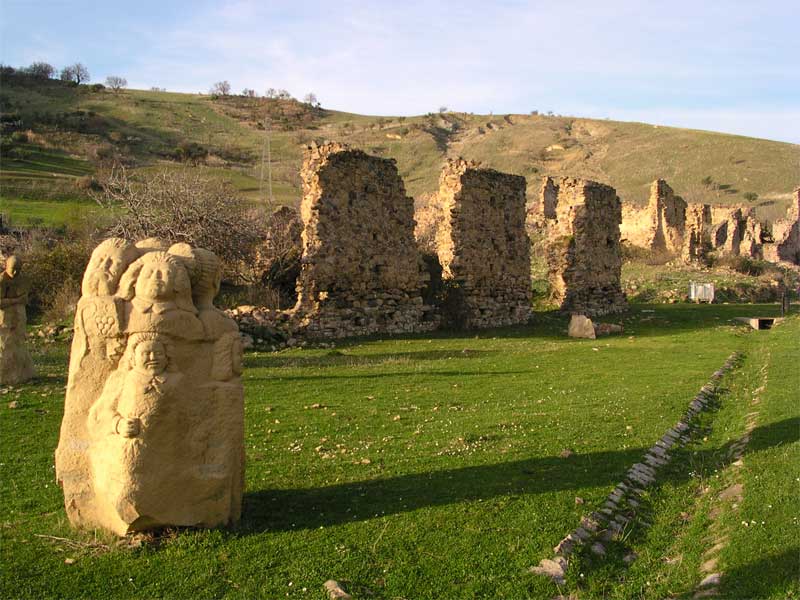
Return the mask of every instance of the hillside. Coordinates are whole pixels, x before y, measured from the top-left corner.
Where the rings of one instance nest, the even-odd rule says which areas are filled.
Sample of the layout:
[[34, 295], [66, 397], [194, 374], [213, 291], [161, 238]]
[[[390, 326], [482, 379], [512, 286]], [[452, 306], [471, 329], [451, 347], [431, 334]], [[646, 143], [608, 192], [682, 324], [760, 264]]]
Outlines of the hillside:
[[[622, 122], [542, 115], [477, 115], [451, 112], [410, 117], [383, 117], [359, 115], [316, 108], [291, 100], [211, 96], [132, 90], [115, 93], [97, 86], [70, 86], [57, 81], [5, 75], [0, 98], [4, 130], [0, 176], [4, 208], [15, 220], [31, 215], [48, 218], [64, 214], [63, 199], [78, 202], [87, 195], [75, 185], [76, 179], [93, 173], [113, 159], [120, 159], [137, 169], [161, 164], [178, 166], [182, 160], [206, 165], [215, 176], [228, 180], [253, 202], [266, 197], [266, 171], [261, 185], [261, 158], [265, 142], [264, 115], [270, 116], [273, 192], [277, 203], [293, 205], [300, 201], [299, 171], [302, 145], [314, 140], [330, 139], [346, 142], [373, 154], [395, 159], [412, 197], [436, 190], [439, 171], [445, 157], [461, 156], [481, 161], [485, 166], [527, 177], [530, 198], [544, 175], [570, 175], [591, 178], [614, 186], [624, 202], [645, 203], [650, 182], [660, 176], [688, 200], [723, 204], [748, 203], [744, 194], [754, 193], [765, 217], [776, 217], [786, 208], [790, 191], [800, 183], [800, 146], [733, 135]], [[700, 184], [709, 176], [713, 185]]]

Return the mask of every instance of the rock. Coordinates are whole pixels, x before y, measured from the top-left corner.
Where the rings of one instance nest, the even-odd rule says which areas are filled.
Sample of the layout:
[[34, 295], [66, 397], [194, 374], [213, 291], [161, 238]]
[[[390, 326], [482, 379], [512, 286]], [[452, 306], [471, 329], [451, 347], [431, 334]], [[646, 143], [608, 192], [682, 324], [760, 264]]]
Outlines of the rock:
[[601, 543], [597, 542], [591, 546], [590, 550], [595, 554], [599, 556], [605, 556], [606, 552], [605, 548]]
[[721, 580], [721, 573], [712, 573], [703, 579], [698, 586], [700, 588], [706, 588], [719, 585]]
[[568, 458], [574, 454], [572, 450], [568, 449], [564, 449], [558, 454], [562, 458]]
[[107, 529], [121, 536], [131, 532], [170, 526], [215, 527], [237, 521], [240, 517], [244, 471], [244, 426], [241, 337], [234, 321], [212, 305], [221, 279], [221, 263], [212, 252], [182, 244], [170, 246], [155, 240], [135, 246], [115, 237], [100, 244], [93, 252], [83, 280], [83, 293], [76, 311], [64, 413], [56, 459], [56, 475], [63, 489], [68, 519], [75, 527]]
[[559, 585], [563, 585], [564, 581], [565, 569], [566, 563], [563, 559], [559, 561], [547, 559], [542, 559], [537, 567], [531, 567], [530, 571], [535, 574], [547, 576]]
[[9, 403], [8, 406], [9, 409], [17, 409], [20, 405], [19, 401], [16, 401], [16, 400]]
[[577, 338], [592, 339], [596, 339], [595, 329], [590, 319], [584, 315], [576, 314], [572, 314], [570, 322], [568, 332], [569, 337]]
[[620, 334], [624, 332], [624, 328], [622, 325], [609, 323], [601, 323], [594, 325], [594, 327], [596, 336], [601, 336], [615, 334]]
[[339, 582], [332, 580], [327, 580], [323, 586], [328, 595], [331, 600], [349, 600], [352, 598], [342, 587]]
[[4, 270], [0, 274], [0, 385], [18, 384], [30, 380], [35, 373], [31, 356], [26, 347], [27, 321], [26, 306], [30, 283], [27, 277], [22, 271], [22, 263], [16, 256], [12, 255], [7, 258]]

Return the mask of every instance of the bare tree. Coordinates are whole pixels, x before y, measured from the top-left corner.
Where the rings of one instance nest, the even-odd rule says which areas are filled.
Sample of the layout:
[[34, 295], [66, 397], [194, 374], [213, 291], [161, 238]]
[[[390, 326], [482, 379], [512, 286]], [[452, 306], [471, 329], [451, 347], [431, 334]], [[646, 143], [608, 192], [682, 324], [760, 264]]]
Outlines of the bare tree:
[[278, 91], [274, 88], [268, 88], [265, 93], [265, 97], [269, 99], [274, 99], [278, 96]]
[[253, 279], [251, 265], [255, 264], [255, 253], [265, 236], [265, 219], [238, 196], [231, 186], [213, 179], [199, 168], [164, 169], [132, 176], [123, 166], [115, 166], [102, 183], [103, 192], [91, 194], [101, 206], [112, 207], [115, 221], [110, 234], [133, 240], [156, 237], [172, 242], [184, 242], [209, 249], [217, 254], [225, 262], [227, 275], [243, 280]]
[[303, 97], [303, 102], [314, 108], [319, 108], [320, 104], [316, 96], [313, 92], [310, 92]]
[[88, 69], [80, 62], [64, 67], [60, 73], [60, 79], [63, 81], [69, 81], [78, 84], [84, 83], [90, 81], [90, 75]]
[[257, 92], [253, 89], [248, 88], [244, 88], [241, 94], [242, 96], [247, 97], [254, 98], [258, 96]]
[[277, 91], [276, 98], [285, 100], [289, 100], [292, 99], [292, 98], [291, 94], [285, 89], [281, 89]]
[[225, 96], [229, 95], [231, 91], [231, 84], [226, 80], [215, 83], [212, 87], [210, 91], [211, 95]]
[[113, 91], [118, 92], [122, 89], [124, 89], [128, 84], [127, 80], [123, 77], [117, 76], [111, 76], [107, 77], [105, 81], [105, 85], [113, 90]]
[[446, 106], [440, 106], [438, 110], [438, 112], [442, 114], [448, 112], [448, 107]]
[[34, 62], [24, 70], [25, 73], [33, 77], [48, 79], [53, 77], [55, 73], [55, 68], [47, 62]]

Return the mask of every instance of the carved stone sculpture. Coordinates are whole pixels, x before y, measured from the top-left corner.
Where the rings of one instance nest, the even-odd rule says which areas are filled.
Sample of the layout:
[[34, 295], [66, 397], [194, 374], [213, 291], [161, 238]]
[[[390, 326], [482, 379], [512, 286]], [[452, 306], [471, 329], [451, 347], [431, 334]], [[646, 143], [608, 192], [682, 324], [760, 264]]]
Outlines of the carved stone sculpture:
[[244, 468], [243, 425], [243, 390], [240, 377], [242, 348], [236, 324], [212, 305], [219, 288], [221, 265], [214, 253], [184, 244], [169, 245], [153, 238], [134, 244], [117, 238], [104, 241], [94, 250], [83, 280], [83, 295], [77, 308], [64, 416], [56, 459], [56, 475], [64, 490], [66, 510], [72, 525], [88, 528], [101, 527], [119, 534], [171, 525], [211, 527], [235, 522], [240, 517]]
[[4, 271], [0, 275], [0, 384], [4, 385], [21, 383], [34, 377], [34, 369], [31, 357], [25, 345], [27, 319], [25, 307], [30, 283], [21, 271], [21, 261], [13, 255], [7, 259]]

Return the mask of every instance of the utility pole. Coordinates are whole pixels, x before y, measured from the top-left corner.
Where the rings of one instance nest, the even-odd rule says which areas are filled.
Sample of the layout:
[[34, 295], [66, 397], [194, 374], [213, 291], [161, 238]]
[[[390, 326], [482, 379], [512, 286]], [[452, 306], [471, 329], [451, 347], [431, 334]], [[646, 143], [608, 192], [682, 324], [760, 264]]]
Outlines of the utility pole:
[[264, 124], [265, 133], [262, 148], [261, 162], [259, 184], [259, 196], [263, 196], [264, 192], [263, 186], [264, 180], [264, 164], [266, 158], [268, 177], [268, 193], [264, 203], [271, 212], [273, 205], [272, 178], [271, 167], [271, 123], [268, 115], [265, 113]]

